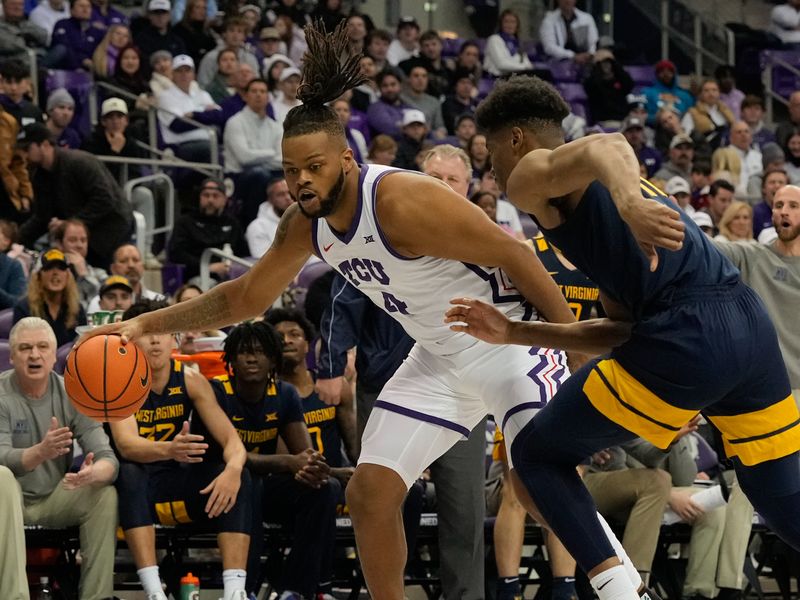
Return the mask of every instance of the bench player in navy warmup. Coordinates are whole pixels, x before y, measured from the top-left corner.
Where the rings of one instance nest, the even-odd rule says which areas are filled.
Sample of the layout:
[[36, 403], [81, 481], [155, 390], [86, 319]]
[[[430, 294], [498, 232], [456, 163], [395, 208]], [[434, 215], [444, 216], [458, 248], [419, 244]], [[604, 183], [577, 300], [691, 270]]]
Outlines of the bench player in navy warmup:
[[[569, 109], [553, 87], [534, 77], [515, 77], [498, 85], [477, 110], [478, 126], [485, 132], [498, 182], [518, 208], [533, 215], [545, 237], [600, 287], [606, 311], [612, 318], [632, 322], [631, 338], [606, 355], [587, 364], [562, 386], [551, 403], [534, 417], [509, 446], [513, 462], [535, 505], [528, 505], [551, 527], [597, 586], [615, 589], [614, 598], [634, 598], [598, 522], [593, 501], [577, 475], [575, 465], [595, 451], [641, 436], [662, 449], [669, 447], [679, 429], [701, 411], [721, 433], [727, 453], [733, 459], [740, 484], [759, 513], [778, 534], [795, 548], [800, 550], [800, 419], [772, 324], [759, 297], [740, 281], [739, 272], [680, 210], [649, 183], [639, 180], [636, 157], [628, 147], [622, 160], [600, 174], [587, 168], [598, 148], [591, 136], [565, 147], [560, 124]], [[525, 344], [536, 337], [536, 324], [512, 324], [488, 305], [461, 298], [447, 319], [467, 323], [454, 328], [491, 342]], [[623, 137], [612, 134], [622, 148], [626, 143]]]

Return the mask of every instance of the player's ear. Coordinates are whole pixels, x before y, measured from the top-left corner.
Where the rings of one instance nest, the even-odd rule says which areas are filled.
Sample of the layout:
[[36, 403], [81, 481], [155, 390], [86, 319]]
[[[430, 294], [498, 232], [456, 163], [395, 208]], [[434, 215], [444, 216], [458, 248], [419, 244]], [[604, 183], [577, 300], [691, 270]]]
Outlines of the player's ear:
[[342, 151], [341, 156], [342, 167], [346, 174], [356, 165], [353, 152], [351, 148], [348, 147]]
[[511, 127], [511, 141], [512, 149], [516, 152], [520, 150], [523, 145], [525, 136], [524, 131], [519, 127]]

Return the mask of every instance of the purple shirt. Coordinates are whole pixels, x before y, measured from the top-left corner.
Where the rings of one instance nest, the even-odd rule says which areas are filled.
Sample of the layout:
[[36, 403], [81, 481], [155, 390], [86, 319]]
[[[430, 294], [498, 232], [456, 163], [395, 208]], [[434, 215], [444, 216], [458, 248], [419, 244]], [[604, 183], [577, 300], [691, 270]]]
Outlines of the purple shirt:
[[766, 202], [762, 200], [760, 203], [753, 208], [753, 216], [752, 220], [753, 226], [753, 234], [756, 239], [762, 230], [772, 226], [772, 210]]
[[402, 129], [401, 125], [404, 111], [411, 107], [402, 103], [396, 104], [390, 104], [380, 99], [368, 107], [367, 114], [367, 119], [370, 130], [373, 136], [380, 134], [386, 134], [397, 140], [402, 138]]
[[70, 127], [66, 127], [57, 140], [57, 145], [64, 148], [77, 149], [81, 148], [82, 141], [81, 137], [76, 130]]
[[106, 29], [112, 25], [119, 24], [128, 25], [128, 17], [123, 13], [110, 6], [107, 7], [107, 14], [103, 15], [100, 11], [99, 7], [93, 4], [90, 21], [96, 28]]
[[52, 36], [51, 47], [64, 46], [67, 51], [67, 57], [61, 67], [65, 69], [80, 69], [85, 59], [91, 59], [94, 51], [104, 37], [105, 32], [91, 25], [87, 28], [83, 29], [79, 20], [71, 17], [57, 22], [54, 28]]
[[657, 149], [644, 145], [637, 153], [637, 158], [645, 165], [647, 172], [647, 177], [650, 178], [660, 169], [662, 161], [662, 157], [660, 153]]

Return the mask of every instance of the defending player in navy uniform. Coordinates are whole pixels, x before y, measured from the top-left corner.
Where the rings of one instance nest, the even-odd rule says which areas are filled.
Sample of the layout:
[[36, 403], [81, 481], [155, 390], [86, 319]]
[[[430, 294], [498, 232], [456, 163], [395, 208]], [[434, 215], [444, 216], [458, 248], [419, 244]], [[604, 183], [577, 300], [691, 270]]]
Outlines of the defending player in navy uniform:
[[[701, 411], [721, 433], [727, 453], [733, 460], [742, 488], [769, 526], [794, 547], [800, 549], [800, 420], [773, 326], [759, 297], [740, 281], [739, 272], [707, 239], [691, 220], [649, 183], [639, 180], [636, 158], [621, 135], [604, 136], [625, 149], [622, 160], [607, 160], [599, 173], [585, 167], [602, 161], [593, 137], [564, 146], [560, 123], [569, 110], [553, 87], [536, 78], [517, 77], [498, 85], [478, 109], [478, 123], [485, 133], [499, 185], [519, 208], [534, 215], [546, 239], [559, 247], [565, 256], [600, 287], [608, 315], [632, 323], [631, 338], [606, 355], [587, 364], [562, 386], [552, 403], [539, 412], [511, 444], [511, 457], [541, 516], [554, 530], [595, 584], [614, 590], [617, 598], [634, 598], [595, 517], [595, 506], [573, 467], [595, 451], [641, 436], [663, 450], [669, 447], [680, 428]], [[510, 323], [491, 306], [467, 301], [450, 312], [449, 319], [467, 321], [457, 329], [497, 343], [527, 343], [536, 336], [535, 325]]]
[[[223, 564], [224, 600], [245, 600], [245, 571], [251, 521], [250, 498], [250, 475], [245, 468], [245, 450], [234, 429], [219, 407], [211, 387], [201, 374], [184, 368], [183, 364], [170, 358], [174, 343], [172, 334], [143, 336], [137, 343], [144, 352], [152, 370], [152, 388], [147, 400], [136, 414], [110, 426], [115, 446], [121, 457], [119, 476], [116, 483], [120, 497], [119, 510], [120, 523], [148, 600], [165, 600], [156, 559], [154, 523], [173, 525], [207, 522], [218, 532], [217, 538]], [[189, 420], [202, 420], [213, 438], [223, 449], [218, 461], [204, 456], [207, 446], [203, 437], [189, 433]], [[126, 320], [167, 305], [163, 302], [143, 300], [133, 305], [122, 317]]]
[[353, 467], [345, 465], [343, 450], [351, 464], [355, 464], [357, 456], [355, 407], [352, 396], [343, 394], [339, 405], [330, 406], [321, 401], [314, 387], [315, 375], [307, 368], [306, 361], [310, 342], [315, 339], [313, 326], [300, 311], [292, 309], [272, 309], [267, 314], [265, 320], [272, 325], [283, 339], [283, 369], [278, 373], [281, 380], [292, 384], [299, 392], [302, 403], [304, 418], [314, 449], [324, 456], [325, 461], [331, 468], [331, 475], [338, 478], [344, 488], [353, 474]]
[[[304, 104], [292, 109], [284, 122], [283, 165], [290, 192], [297, 201], [285, 211], [271, 248], [246, 275], [218, 285], [203, 296], [133, 320], [92, 330], [89, 335], [116, 332], [131, 340], [152, 332], [210, 329], [253, 317], [269, 307], [313, 253], [327, 262], [400, 323], [417, 342], [410, 354], [381, 392], [364, 432], [358, 466], [347, 487], [347, 502], [355, 529], [361, 565], [372, 597], [381, 600], [402, 600], [404, 594], [403, 568], [406, 554], [400, 510], [408, 489], [424, 469], [465, 436], [490, 412], [499, 420], [509, 443], [555, 392], [568, 373], [565, 356], [550, 347], [593, 353], [621, 340], [620, 327], [608, 322], [576, 322], [559, 290], [529, 247], [493, 224], [481, 210], [440, 181], [418, 173], [356, 163], [336, 114], [327, 104], [362, 81], [357, 57], [345, 58], [349, 44], [345, 27], [339, 27], [332, 35], [308, 25], [305, 33], [309, 46], [299, 95]], [[490, 346], [465, 334], [452, 332], [442, 319], [450, 298], [464, 293], [487, 301], [515, 320], [544, 317], [542, 342], [533, 348]], [[605, 162], [619, 153], [601, 137], [596, 143]], [[575, 365], [584, 358], [572, 356]]]
[[[258, 567], [263, 536], [262, 522], [286, 522], [293, 530], [292, 549], [286, 561], [281, 581], [275, 582], [283, 600], [313, 598], [317, 592], [330, 593], [330, 581], [321, 581], [323, 568], [330, 571], [334, 546], [336, 507], [341, 491], [337, 480], [329, 477], [330, 470], [320, 453], [312, 449], [311, 441], [303, 419], [303, 409], [296, 389], [290, 384], [278, 381], [277, 374], [282, 364], [282, 340], [271, 325], [261, 322], [240, 324], [231, 331], [224, 343], [224, 361], [230, 373], [213, 379], [220, 405], [232, 422], [247, 451], [247, 465], [253, 476], [253, 521], [252, 550], [248, 565], [252, 575], [248, 581], [248, 591], [257, 592], [261, 583]], [[279, 435], [289, 453], [277, 453]]]

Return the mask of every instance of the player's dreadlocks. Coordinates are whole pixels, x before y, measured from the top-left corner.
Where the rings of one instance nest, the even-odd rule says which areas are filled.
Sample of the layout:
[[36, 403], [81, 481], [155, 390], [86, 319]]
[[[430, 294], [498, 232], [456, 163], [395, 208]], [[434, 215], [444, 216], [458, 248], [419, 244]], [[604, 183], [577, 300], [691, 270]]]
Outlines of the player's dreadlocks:
[[264, 322], [246, 322], [238, 325], [229, 333], [224, 342], [223, 351], [224, 349], [223, 360], [228, 372], [233, 373], [232, 364], [239, 355], [253, 352], [254, 348], [259, 346], [270, 361], [272, 366], [268, 378], [268, 385], [275, 384], [277, 380], [277, 375], [283, 367], [283, 341], [272, 325]]
[[360, 54], [350, 54], [346, 25], [344, 21], [340, 22], [332, 33], [327, 33], [321, 20], [313, 24], [307, 25], [304, 30], [308, 47], [303, 59], [303, 78], [296, 97], [304, 103], [290, 110], [284, 122], [284, 137], [290, 137], [323, 131], [344, 138], [345, 132], [335, 112], [326, 104], [338, 98], [347, 91], [367, 81], [360, 69]]

